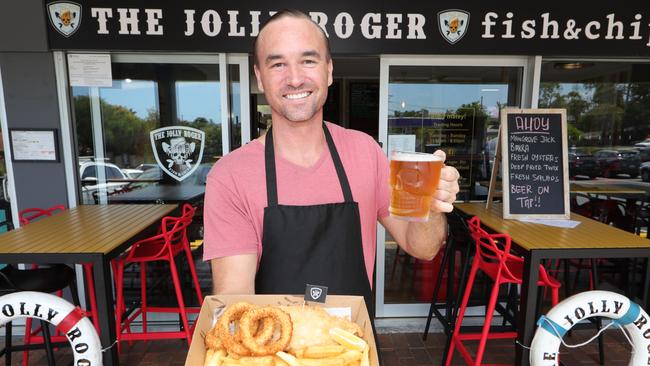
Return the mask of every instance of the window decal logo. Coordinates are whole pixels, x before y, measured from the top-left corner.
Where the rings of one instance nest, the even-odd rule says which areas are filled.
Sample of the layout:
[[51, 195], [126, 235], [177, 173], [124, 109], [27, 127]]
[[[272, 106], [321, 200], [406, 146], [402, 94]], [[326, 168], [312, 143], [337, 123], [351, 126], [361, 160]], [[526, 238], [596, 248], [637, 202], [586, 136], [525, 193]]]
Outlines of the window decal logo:
[[82, 13], [81, 12], [81, 5], [73, 2], [61, 1], [57, 1], [48, 4], [47, 8], [50, 22], [53, 28], [65, 37], [68, 37], [75, 33], [80, 26]]
[[438, 13], [438, 24], [440, 32], [444, 39], [451, 44], [454, 44], [464, 37], [468, 28], [470, 15], [469, 13], [463, 10], [455, 9], [449, 9]]
[[194, 128], [183, 126], [172, 126], [157, 129], [150, 132], [150, 139], [155, 158], [160, 168], [167, 174], [178, 181], [181, 181], [190, 176], [198, 167], [202, 159], [205, 142], [205, 132]]

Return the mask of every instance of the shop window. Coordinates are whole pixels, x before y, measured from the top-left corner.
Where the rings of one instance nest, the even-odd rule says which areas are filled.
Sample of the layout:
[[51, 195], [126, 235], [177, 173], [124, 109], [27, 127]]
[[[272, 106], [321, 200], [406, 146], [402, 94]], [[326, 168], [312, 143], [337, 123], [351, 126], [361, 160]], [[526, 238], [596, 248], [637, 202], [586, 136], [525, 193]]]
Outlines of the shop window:
[[[113, 86], [100, 88], [72, 87], [72, 102], [76, 132], [80, 182], [81, 204], [112, 203], [110, 196], [132, 191], [156, 184], [181, 184], [204, 185], [204, 177], [214, 162], [223, 154], [220, 77], [218, 64], [146, 63], [113, 62], [112, 67]], [[180, 127], [156, 140], [149, 132], [165, 127]], [[89, 166], [88, 161], [103, 165], [104, 169], [96, 170], [95, 166]], [[200, 133], [192, 134], [197, 129]]]
[[[544, 61], [542, 67], [538, 106], [542, 108], [566, 108], [567, 112], [570, 158], [569, 173], [575, 180], [593, 180], [582, 184], [616, 185], [624, 181], [636, 182], [643, 169], [644, 162], [650, 160], [650, 97], [650, 64], [644, 63], [609, 62], [559, 61]], [[650, 182], [650, 170], [644, 177]]]

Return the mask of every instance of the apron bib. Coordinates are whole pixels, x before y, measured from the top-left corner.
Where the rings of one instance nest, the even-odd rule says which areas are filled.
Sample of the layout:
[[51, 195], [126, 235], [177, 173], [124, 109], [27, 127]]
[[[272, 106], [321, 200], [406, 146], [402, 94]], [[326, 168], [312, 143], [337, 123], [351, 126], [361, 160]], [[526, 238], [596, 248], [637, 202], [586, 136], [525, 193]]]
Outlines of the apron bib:
[[306, 284], [328, 286], [328, 294], [364, 296], [370, 314], [374, 319], [374, 303], [365, 265], [362, 244], [360, 218], [358, 205], [353, 199], [349, 183], [335, 145], [327, 127], [323, 124], [327, 145], [335, 167], [344, 197], [344, 202], [304, 206], [278, 205], [276, 172], [272, 128], [267, 132], [265, 143], [265, 163], [268, 206], [264, 210], [262, 254], [255, 282], [257, 294], [304, 294]]

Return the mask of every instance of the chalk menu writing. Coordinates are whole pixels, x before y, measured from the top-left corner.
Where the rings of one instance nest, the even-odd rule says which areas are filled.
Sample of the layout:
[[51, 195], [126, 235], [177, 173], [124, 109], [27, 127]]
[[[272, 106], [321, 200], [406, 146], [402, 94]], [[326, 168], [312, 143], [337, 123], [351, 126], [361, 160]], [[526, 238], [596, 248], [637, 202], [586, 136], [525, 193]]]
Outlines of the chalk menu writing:
[[504, 218], [530, 216], [541, 216], [549, 218], [569, 218], [568, 199], [566, 123], [564, 110], [507, 110], [503, 112], [507, 123], [504, 135], [502, 139], [504, 151], [504, 174], [503, 178], [504, 196]]

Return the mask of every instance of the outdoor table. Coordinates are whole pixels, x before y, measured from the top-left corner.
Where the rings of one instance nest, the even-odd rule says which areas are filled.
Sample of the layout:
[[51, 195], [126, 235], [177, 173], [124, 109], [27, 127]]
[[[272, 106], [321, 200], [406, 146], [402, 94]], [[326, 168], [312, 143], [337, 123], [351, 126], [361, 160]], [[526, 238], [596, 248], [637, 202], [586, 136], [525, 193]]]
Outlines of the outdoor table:
[[185, 202], [192, 203], [200, 201], [204, 197], [205, 191], [205, 185], [179, 184], [160, 184], [156, 183], [127, 192], [113, 195], [108, 197], [108, 202], [112, 204], [115, 203], [180, 203]]
[[119, 365], [117, 347], [114, 346], [116, 335], [110, 261], [124, 251], [136, 241], [154, 233], [163, 217], [173, 212], [179, 206], [175, 204], [163, 205], [82, 205], [40, 220], [15, 230], [0, 235], [0, 263], [64, 263], [71, 264], [92, 263], [95, 283], [101, 343], [104, 348], [113, 346], [103, 354], [103, 365]]
[[[479, 217], [482, 224], [493, 231], [510, 235], [512, 239], [512, 250], [524, 258], [524, 264], [521, 293], [521, 305], [517, 324], [518, 342], [529, 347], [531, 343], [536, 327], [537, 284], [540, 262], [544, 259], [599, 258], [636, 258], [641, 257], [650, 258], [650, 241], [633, 234], [576, 214], [571, 213], [571, 220], [580, 221], [579, 225], [572, 229], [554, 227], [515, 220], [504, 220], [502, 214], [502, 205], [495, 203], [487, 210], [485, 202], [457, 203], [455, 208], [469, 215]], [[516, 349], [516, 365], [529, 365], [529, 351], [518, 345]], [[644, 307], [648, 299], [647, 279], [650, 275], [650, 265], [646, 271], [642, 303]]]

